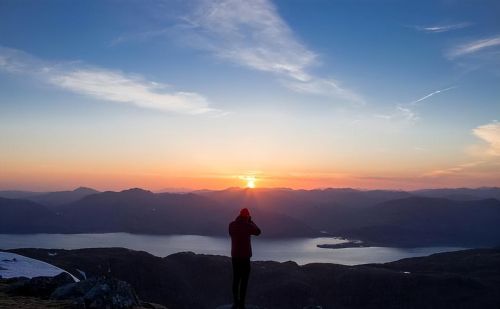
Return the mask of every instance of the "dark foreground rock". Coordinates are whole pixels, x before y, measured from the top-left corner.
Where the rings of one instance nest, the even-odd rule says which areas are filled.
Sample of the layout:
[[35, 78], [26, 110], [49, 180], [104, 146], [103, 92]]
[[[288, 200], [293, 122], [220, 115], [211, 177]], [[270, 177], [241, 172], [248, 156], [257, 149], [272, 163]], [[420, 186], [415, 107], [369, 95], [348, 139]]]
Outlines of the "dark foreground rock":
[[59, 301], [41, 298], [37, 297], [27, 296], [8, 294], [7, 292], [17, 280], [13, 279], [0, 279], [0, 308], [4, 309], [69, 309], [73, 309], [75, 308], [71, 301]]
[[[309, 264], [300, 266], [293, 262], [253, 262], [247, 297], [248, 303], [267, 309], [287, 309], [320, 308], [324, 309], [353, 308], [500, 308], [500, 248], [468, 250], [437, 254], [426, 257], [405, 259], [393, 263], [350, 266], [331, 264]], [[13, 252], [46, 261], [79, 276], [78, 269], [86, 273], [88, 277], [105, 274], [110, 268], [112, 276], [132, 284], [140, 299], [164, 305], [171, 309], [213, 309], [231, 301], [231, 261], [229, 257], [180, 253], [161, 258], [142, 252], [119, 248], [98, 248], [94, 249], [66, 250], [20, 249]]]
[[29, 309], [34, 308], [38, 309], [49, 308], [98, 309], [166, 309], [166, 307], [155, 303], [143, 302], [139, 299], [131, 285], [123, 281], [108, 277], [91, 278], [77, 282], [67, 273], [63, 273], [54, 277], [36, 277], [29, 279], [24, 277], [5, 279], [0, 280], [0, 308], [15, 308], [12, 306], [5, 306], [9, 304], [19, 303], [16, 309]]
[[44, 276], [34, 277], [30, 279], [24, 277], [11, 279], [12, 284], [8, 290], [7, 288], [7, 293], [11, 295], [30, 296], [42, 298], [48, 298], [54, 290], [62, 286], [69, 284], [74, 283], [74, 279], [67, 273], [62, 273], [53, 277]]
[[102, 277], [97, 278], [92, 278], [78, 282], [65, 285], [58, 288], [51, 294], [51, 299], [62, 300], [70, 299], [74, 301], [74, 303], [84, 305], [84, 308], [89, 309], [111, 308], [116, 309], [127, 309], [140, 306], [141, 303], [132, 287], [126, 282], [112, 278]]

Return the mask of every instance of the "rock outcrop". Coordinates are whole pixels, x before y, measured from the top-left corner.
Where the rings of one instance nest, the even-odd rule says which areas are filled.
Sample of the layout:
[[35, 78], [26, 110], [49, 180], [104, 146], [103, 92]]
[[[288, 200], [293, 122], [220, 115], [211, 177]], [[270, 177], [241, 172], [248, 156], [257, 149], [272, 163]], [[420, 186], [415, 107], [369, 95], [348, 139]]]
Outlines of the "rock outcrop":
[[65, 285], [58, 288], [49, 296], [53, 299], [60, 300], [71, 299], [77, 304], [83, 304], [85, 309], [115, 308], [113, 309], [128, 309], [137, 307], [142, 305], [133, 288], [126, 282], [112, 278], [102, 277], [97, 278], [92, 278], [78, 282]]
[[[129, 283], [115, 278], [105, 277], [95, 277], [77, 282], [67, 273], [63, 273], [54, 277], [35, 277], [30, 279], [23, 277], [6, 279], [2, 279], [3, 291], [12, 299], [4, 303], [15, 303], [21, 300], [31, 299], [28, 303], [38, 304], [33, 308], [45, 308], [44, 304], [51, 308], [101, 309], [167, 309], [166, 307], [158, 304], [141, 301], [134, 290]], [[0, 292], [0, 304], [6, 300]], [[21, 305], [16, 308], [20, 309], [33, 307], [31, 305], [26, 307]]]
[[[500, 248], [489, 249], [479, 249], [437, 254], [427, 257], [404, 259], [393, 263], [350, 266], [331, 264], [309, 264], [300, 266], [293, 262], [253, 262], [246, 302], [268, 309], [278, 309], [390, 308], [497, 308], [500, 301]], [[95, 248], [97, 249], [56, 250], [57, 254], [51, 256], [46, 253], [54, 250], [32, 249], [19, 249], [14, 252], [45, 260], [75, 274], [77, 268], [83, 271], [90, 277], [105, 274], [110, 269], [113, 277], [131, 284], [141, 299], [178, 309], [213, 309], [232, 300], [231, 289], [231, 259], [227, 257], [189, 253], [180, 253], [161, 258], [147, 253], [120, 248]]]
[[74, 283], [74, 279], [67, 273], [64, 272], [54, 277], [43, 276], [35, 277], [30, 279], [23, 277], [10, 279], [13, 283], [7, 291], [8, 294], [15, 295], [30, 296], [42, 298], [49, 298], [53, 291], [60, 287], [65, 285]]

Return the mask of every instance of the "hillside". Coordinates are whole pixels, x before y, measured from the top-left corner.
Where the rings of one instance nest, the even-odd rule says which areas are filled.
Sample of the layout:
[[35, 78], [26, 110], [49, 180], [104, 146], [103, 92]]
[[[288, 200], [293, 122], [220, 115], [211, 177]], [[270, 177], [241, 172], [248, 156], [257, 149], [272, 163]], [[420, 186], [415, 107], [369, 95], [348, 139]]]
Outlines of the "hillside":
[[500, 227], [497, 223], [500, 218], [500, 201], [495, 199], [474, 200], [459, 201], [442, 198], [416, 197], [408, 198], [388, 201], [366, 210], [364, 214], [353, 225], [341, 232], [341, 234], [375, 243], [389, 243], [401, 246], [411, 246], [416, 245], [423, 246], [444, 244], [449, 245], [463, 245], [467, 246], [488, 245], [500, 245]]
[[[95, 192], [90, 189], [79, 189], [72, 191], [50, 193], [36, 197], [39, 203], [28, 200], [0, 198], [0, 233], [90, 233], [123, 232], [142, 234], [189, 234], [219, 236], [227, 234], [227, 225], [237, 214], [240, 208], [248, 206], [257, 222], [264, 232], [262, 237], [314, 237], [322, 235], [340, 236], [362, 240], [372, 245], [393, 246], [461, 246], [470, 247], [495, 246], [500, 244], [500, 201], [491, 197], [499, 194], [497, 188], [431, 190], [414, 192], [376, 190], [370, 191], [347, 189], [303, 190], [277, 189], [242, 189], [234, 188], [218, 191], [200, 191], [192, 193], [156, 193], [136, 188], [117, 192]], [[441, 197], [426, 197], [422, 194], [439, 195], [455, 194], [453, 199]], [[464, 200], [456, 199], [466, 193]], [[471, 195], [481, 198], [471, 200]], [[69, 202], [59, 205], [64, 200]], [[71, 201], [81, 195], [76, 201]]]
[[[500, 296], [497, 292], [500, 286], [500, 248], [466, 250], [458, 252], [437, 254], [426, 257], [406, 259], [390, 263], [353, 266], [330, 264], [308, 264], [301, 267], [292, 262], [253, 262], [248, 296], [249, 302], [270, 309], [301, 309], [309, 305], [318, 305], [325, 309], [338, 308], [497, 308], [500, 301]], [[147, 253], [118, 248], [103, 248], [99, 249], [64, 250], [20, 249], [11, 251], [45, 261], [74, 273], [76, 269], [83, 270], [88, 276], [101, 274], [111, 268], [112, 275], [131, 284], [143, 300], [164, 304], [169, 308], [212, 308], [230, 301], [231, 262], [229, 258], [221, 256], [197, 255], [190, 253], [180, 253], [161, 258]]]
[[0, 196], [0, 233], [26, 233], [49, 232], [56, 232], [58, 229], [58, 222], [56, 214], [42, 205], [26, 200], [2, 198]]

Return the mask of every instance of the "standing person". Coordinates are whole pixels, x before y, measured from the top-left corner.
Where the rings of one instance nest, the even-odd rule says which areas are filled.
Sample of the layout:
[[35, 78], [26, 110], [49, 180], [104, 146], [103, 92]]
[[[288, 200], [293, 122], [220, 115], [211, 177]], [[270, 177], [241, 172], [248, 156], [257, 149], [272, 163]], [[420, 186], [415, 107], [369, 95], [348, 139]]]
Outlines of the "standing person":
[[229, 224], [229, 233], [231, 237], [231, 242], [232, 246], [231, 250], [233, 274], [233, 282], [232, 286], [233, 298], [233, 309], [244, 309], [246, 292], [250, 271], [250, 257], [252, 256], [251, 239], [251, 235], [260, 235], [261, 231], [252, 220], [248, 208], [242, 208], [237, 218]]

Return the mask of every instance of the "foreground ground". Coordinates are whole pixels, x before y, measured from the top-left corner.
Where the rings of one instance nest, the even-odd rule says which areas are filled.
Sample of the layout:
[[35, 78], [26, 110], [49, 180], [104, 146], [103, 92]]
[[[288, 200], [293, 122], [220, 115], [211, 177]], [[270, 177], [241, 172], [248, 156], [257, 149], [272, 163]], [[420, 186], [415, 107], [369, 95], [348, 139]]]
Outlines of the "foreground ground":
[[[248, 296], [249, 302], [264, 308], [301, 309], [308, 306], [320, 306], [324, 309], [331, 308], [500, 308], [500, 248], [466, 250], [457, 252], [437, 254], [427, 257], [406, 259], [390, 263], [353, 266], [330, 264], [311, 264], [300, 266], [292, 262], [253, 262]], [[110, 272], [113, 276], [130, 283], [136, 290], [141, 299], [165, 305], [169, 308], [213, 308], [230, 302], [231, 261], [228, 257], [179, 253], [163, 258], [153, 256], [147, 253], [120, 248], [100, 248], [96, 249], [64, 250], [20, 249], [11, 251], [27, 256], [46, 261], [70, 272], [76, 276], [83, 277], [82, 272], [89, 276]]]
[[0, 278], [0, 308], [27, 309], [70, 309], [74, 308], [69, 301], [64, 301], [46, 300], [34, 297], [18, 296], [7, 295], [6, 292], [7, 288], [12, 284], [6, 280]]

